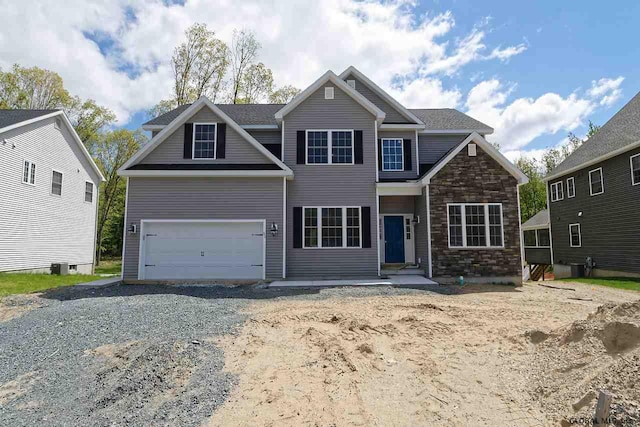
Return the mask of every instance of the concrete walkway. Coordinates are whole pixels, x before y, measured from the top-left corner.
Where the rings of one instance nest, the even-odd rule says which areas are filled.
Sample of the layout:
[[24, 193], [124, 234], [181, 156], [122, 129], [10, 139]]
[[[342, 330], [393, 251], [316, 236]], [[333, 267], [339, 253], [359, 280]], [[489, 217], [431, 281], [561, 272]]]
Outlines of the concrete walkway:
[[114, 285], [122, 281], [121, 277], [116, 276], [89, 282], [81, 283], [74, 285], [75, 287], [84, 289], [91, 288], [99, 288]]
[[398, 275], [386, 279], [352, 280], [283, 280], [271, 282], [268, 287], [324, 287], [347, 286], [390, 286], [413, 285], [437, 285], [437, 283], [422, 276], [414, 275]]

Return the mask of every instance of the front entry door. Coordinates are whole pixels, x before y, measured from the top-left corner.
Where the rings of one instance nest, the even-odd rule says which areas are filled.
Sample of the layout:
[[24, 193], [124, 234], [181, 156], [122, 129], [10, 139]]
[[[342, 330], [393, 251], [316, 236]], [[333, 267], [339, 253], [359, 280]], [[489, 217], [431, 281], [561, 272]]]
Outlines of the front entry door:
[[404, 237], [404, 220], [403, 216], [384, 216], [384, 223], [385, 249], [385, 263], [405, 263]]

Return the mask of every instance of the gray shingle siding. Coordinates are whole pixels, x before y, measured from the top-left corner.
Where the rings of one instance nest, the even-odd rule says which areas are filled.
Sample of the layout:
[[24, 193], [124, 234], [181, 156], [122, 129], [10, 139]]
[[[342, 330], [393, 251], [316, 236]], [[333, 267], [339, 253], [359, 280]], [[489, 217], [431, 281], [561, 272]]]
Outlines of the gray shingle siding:
[[394, 107], [370, 89], [362, 82], [350, 74], [349, 76], [344, 79], [345, 81], [350, 80], [355, 80], [355, 89], [361, 94], [384, 112], [387, 113], [383, 123], [412, 123], [412, 122], [399, 113]]
[[[334, 100], [324, 100], [324, 87], [334, 85], [328, 84], [320, 88], [284, 118], [285, 144], [284, 142], [285, 161], [294, 171], [295, 179], [287, 182], [287, 216], [288, 220], [287, 235], [287, 277], [321, 277], [376, 276], [378, 242], [376, 231], [376, 193], [375, 182], [377, 165], [375, 146], [375, 117], [340, 89], [334, 86]], [[371, 208], [371, 248], [353, 249], [311, 249], [293, 248], [293, 208], [305, 206], [367, 206]], [[363, 130], [363, 150], [364, 164], [348, 165], [312, 165], [296, 164], [296, 131], [310, 129], [337, 129]]]
[[[556, 202], [550, 202], [550, 213], [553, 247], [554, 263], [559, 264], [584, 263], [585, 257], [590, 256], [596, 261], [598, 268], [623, 272], [640, 273], [640, 202], [640, 185], [631, 186], [630, 156], [640, 153], [640, 147], [612, 158], [550, 181], [546, 190], [550, 192], [550, 185], [559, 181], [563, 181], [564, 199]], [[593, 196], [590, 195], [589, 180], [589, 171], [602, 167], [605, 193]], [[569, 225], [573, 223], [579, 223], [581, 228], [582, 246], [578, 248], [570, 247], [569, 238]], [[574, 176], [576, 197], [567, 199], [566, 180]], [[578, 217], [578, 212], [582, 212], [582, 216]]]
[[[417, 171], [416, 141], [415, 139], [416, 133], [415, 131], [378, 131], [378, 138], [381, 140], [385, 138], [392, 138], [411, 139], [411, 158], [412, 166], [410, 170], [398, 171], [383, 171], [381, 166], [380, 169], [379, 176], [380, 180], [399, 178], [412, 179], [416, 179], [418, 174]], [[380, 145], [378, 149], [382, 150], [382, 145]]]
[[[267, 224], [283, 224], [283, 178], [152, 178], [130, 177], [128, 187], [126, 225], [135, 224], [139, 227], [141, 219], [265, 219]], [[268, 279], [277, 279], [282, 277], [282, 233], [274, 237], [269, 233], [266, 238], [266, 274]], [[136, 281], [138, 273], [139, 241], [140, 235], [126, 235], [124, 259], [124, 279]]]

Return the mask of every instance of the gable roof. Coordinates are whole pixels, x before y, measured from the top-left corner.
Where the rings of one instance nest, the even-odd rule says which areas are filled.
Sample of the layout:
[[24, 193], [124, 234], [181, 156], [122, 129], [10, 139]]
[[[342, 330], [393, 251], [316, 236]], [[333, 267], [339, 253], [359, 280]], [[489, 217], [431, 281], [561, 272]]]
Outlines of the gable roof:
[[[275, 119], [275, 113], [282, 108], [286, 104], [214, 104], [241, 126], [247, 126], [260, 125], [277, 127], [277, 122]], [[192, 104], [184, 104], [143, 124], [142, 127], [147, 130], [160, 129], [169, 124]]]
[[450, 133], [467, 133], [476, 132], [482, 134], [489, 134], [493, 133], [494, 129], [487, 125], [455, 109], [449, 108], [443, 108], [439, 109], [411, 109], [409, 110], [422, 120], [426, 126], [425, 130], [418, 131], [421, 133], [431, 133], [430, 131], [437, 133], [442, 133], [442, 131], [453, 131]]
[[548, 228], [549, 224], [549, 213], [547, 209], [544, 209], [537, 213], [532, 217], [521, 225], [522, 230], [528, 230], [544, 228]]
[[119, 169], [118, 173], [124, 176], [131, 175], [126, 170], [145, 157], [177, 129], [204, 106], [208, 107], [234, 130], [252, 145], [261, 153], [284, 171], [286, 176], [293, 176], [292, 170], [249, 134], [237, 123], [217, 106], [205, 97], [201, 97], [197, 101], [186, 108], [168, 125], [163, 128], [152, 140], [137, 152]]
[[342, 90], [368, 111], [374, 115], [380, 124], [385, 119], [385, 113], [341, 79], [333, 72], [329, 70], [282, 108], [276, 112], [275, 117], [278, 123], [282, 121], [285, 115], [289, 113], [310, 96], [324, 84], [330, 82]]
[[77, 145], [100, 181], [106, 181], [102, 173], [87, 150], [65, 113], [61, 110], [27, 110], [23, 109], [11, 110], [4, 109], [0, 111], [0, 133], [1, 133], [43, 120], [53, 117], [59, 116], [71, 135], [74, 141]]
[[544, 182], [560, 176], [594, 164], [623, 153], [640, 145], [640, 91], [619, 111], [594, 134], [545, 177]]
[[459, 144], [451, 150], [430, 168], [424, 176], [419, 180], [423, 184], [429, 184], [431, 179], [450, 161], [471, 142], [475, 143], [502, 166], [506, 170], [517, 179], [519, 184], [526, 184], [529, 178], [519, 169], [505, 157], [491, 144], [485, 140], [482, 136], [475, 132], [473, 132]]
[[409, 110], [392, 97], [385, 91], [357, 69], [353, 66], [349, 66], [346, 70], [342, 72], [339, 76], [343, 80], [350, 75], [352, 75], [367, 86], [371, 90], [394, 108], [400, 114], [410, 121], [416, 124], [424, 124], [421, 120]]

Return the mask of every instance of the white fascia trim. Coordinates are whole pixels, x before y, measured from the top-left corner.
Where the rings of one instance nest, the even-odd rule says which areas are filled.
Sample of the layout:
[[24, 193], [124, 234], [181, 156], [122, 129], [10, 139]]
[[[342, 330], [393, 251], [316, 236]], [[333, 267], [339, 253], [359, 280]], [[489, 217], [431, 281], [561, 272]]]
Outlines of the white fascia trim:
[[422, 178], [421, 183], [424, 185], [429, 184], [431, 179], [432, 178], [461, 151], [470, 143], [473, 142], [479, 146], [513, 176], [518, 180], [518, 184], [521, 185], [528, 183], [528, 177], [513, 164], [492, 145], [485, 140], [482, 136], [475, 132], [471, 134], [463, 141], [432, 169]]
[[135, 164], [144, 158], [179, 127], [204, 106], [209, 108], [228, 125], [245, 139], [267, 158], [291, 175], [293, 175], [293, 171], [257, 141], [239, 125], [207, 98], [202, 96], [161, 131], [145, 146], [141, 149], [119, 169], [118, 173], [124, 176], [134, 176], [132, 175], [125, 175], [126, 169]]
[[126, 177], [284, 177], [291, 178], [293, 175], [285, 171], [263, 170], [264, 171], [246, 170], [228, 170], [224, 171], [220, 170], [120, 170], [118, 175]]
[[495, 131], [491, 128], [481, 128], [479, 129], [463, 129], [447, 130], [427, 129], [418, 131], [419, 134], [464, 134], [477, 133], [483, 135], [488, 135], [493, 133]]
[[400, 183], [377, 183], [376, 186], [379, 195], [382, 196], [421, 195], [423, 186], [418, 182], [404, 182]]
[[573, 167], [561, 172], [546, 176], [542, 180], [543, 182], [547, 182], [554, 179], [564, 176], [593, 165], [614, 157], [634, 149], [640, 146], [640, 140], [639, 140], [631, 144], [616, 150], [610, 152], [598, 157], [592, 159], [577, 166]]
[[241, 125], [242, 128], [246, 130], [278, 130], [280, 126], [276, 125], [268, 125], [264, 124], [266, 125]]
[[286, 115], [296, 108], [301, 103], [318, 90], [321, 86], [329, 81], [339, 88], [376, 117], [376, 121], [381, 124], [385, 118], [386, 114], [353, 88], [352, 88], [343, 80], [330, 70], [329, 70], [276, 113], [275, 117], [278, 123], [282, 121]]
[[380, 125], [380, 130], [420, 130], [424, 129], [425, 125], [421, 124], [384, 124]]
[[168, 125], [142, 125], [141, 128], [146, 131], [148, 131], [161, 130], [167, 126]]
[[546, 225], [528, 226], [522, 226], [522, 231], [529, 231], [545, 229], [549, 229], [549, 224], [544, 224]]
[[363, 83], [383, 99], [393, 106], [397, 111], [408, 119], [420, 125], [425, 125], [422, 121], [396, 100], [375, 83], [353, 66], [350, 66], [338, 76], [344, 81], [347, 76], [351, 74]]
[[20, 122], [12, 124], [0, 129], [0, 133], [1, 133], [37, 122], [43, 120], [59, 115], [63, 113], [62, 111], [56, 111], [51, 113], [40, 116]]

